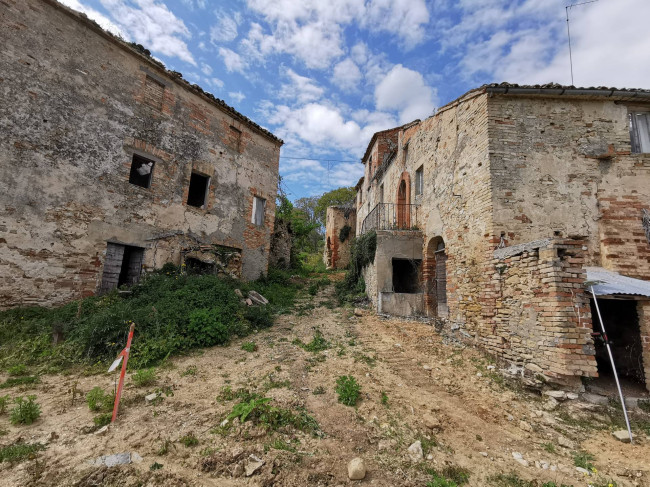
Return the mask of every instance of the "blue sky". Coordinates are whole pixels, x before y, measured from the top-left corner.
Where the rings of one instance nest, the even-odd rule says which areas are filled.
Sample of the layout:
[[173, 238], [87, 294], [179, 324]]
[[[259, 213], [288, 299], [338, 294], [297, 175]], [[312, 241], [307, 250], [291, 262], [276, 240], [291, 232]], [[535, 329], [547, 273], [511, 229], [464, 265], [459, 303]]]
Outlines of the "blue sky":
[[[193, 0], [61, 0], [65, 4], [90, 16], [106, 29], [145, 46], [170, 69], [182, 72], [187, 81], [195, 82], [285, 140], [279, 168], [290, 198], [315, 195], [345, 185], [354, 185], [364, 170], [359, 160], [373, 133], [433, 114], [436, 109], [474, 87], [490, 82], [533, 83], [557, 82], [570, 85], [565, 9], [566, 1], [558, 0], [241, 0], [227, 1]], [[570, 9], [575, 84], [579, 86], [606, 86], [650, 88], [650, 29], [646, 28], [650, 12], [649, 0], [600, 0]]]

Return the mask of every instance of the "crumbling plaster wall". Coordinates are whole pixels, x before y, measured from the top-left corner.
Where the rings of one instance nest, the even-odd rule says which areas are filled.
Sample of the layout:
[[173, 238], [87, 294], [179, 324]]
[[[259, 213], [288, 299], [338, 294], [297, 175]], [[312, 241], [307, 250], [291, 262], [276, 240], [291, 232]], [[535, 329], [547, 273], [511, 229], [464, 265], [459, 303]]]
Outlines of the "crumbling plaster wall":
[[508, 95], [489, 98], [490, 165], [492, 170], [495, 232], [504, 233], [508, 245], [520, 243], [551, 236], [556, 232], [563, 236], [584, 237], [588, 248], [588, 265], [602, 266], [632, 277], [650, 280], [650, 249], [641, 224], [641, 208], [650, 208], [650, 154], [630, 154], [630, 139], [627, 102], [603, 97], [573, 99], [566, 97], [546, 98]]
[[[280, 142], [266, 136], [216, 106], [204, 96], [188, 88], [145, 57], [111, 39], [87, 20], [82, 20], [47, 1], [28, 0], [23, 2], [9, 1], [0, 13], [0, 93], [9, 103], [0, 104], [0, 270], [0, 308], [20, 304], [54, 304], [94, 293], [100, 281], [107, 240], [145, 247], [145, 268], [156, 268], [169, 261], [179, 264], [181, 246], [192, 243], [218, 244], [242, 249], [242, 276], [250, 280], [266, 272], [269, 249], [269, 235], [273, 225]], [[212, 177], [205, 210], [185, 205], [192, 167]], [[128, 183], [131, 160], [134, 152], [155, 160], [151, 188], [144, 188]], [[160, 107], [149, 106], [144, 97], [146, 76], [164, 85], [164, 92]], [[250, 222], [254, 195], [267, 199], [264, 226], [257, 227]], [[232, 142], [232, 125], [243, 132], [238, 148]]]
[[[327, 207], [326, 216], [326, 230], [323, 260], [327, 267], [333, 269], [343, 269], [347, 267], [350, 261], [350, 257], [351, 243], [356, 236], [356, 210], [353, 208], [333, 207]], [[349, 233], [343, 242], [340, 238], [341, 230], [346, 226], [350, 227]]]

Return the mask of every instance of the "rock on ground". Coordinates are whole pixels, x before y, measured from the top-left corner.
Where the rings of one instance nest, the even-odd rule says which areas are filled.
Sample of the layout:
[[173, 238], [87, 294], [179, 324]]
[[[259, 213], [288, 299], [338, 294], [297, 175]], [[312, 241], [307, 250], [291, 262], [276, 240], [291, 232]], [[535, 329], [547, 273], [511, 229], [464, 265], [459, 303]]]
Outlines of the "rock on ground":
[[422, 460], [423, 456], [423, 452], [421, 443], [420, 439], [409, 446], [408, 450], [407, 450], [409, 457], [413, 462], [417, 462]]
[[366, 468], [365, 463], [363, 459], [358, 457], [351, 460], [348, 465], [348, 475], [349, 479], [354, 480], [360, 480], [366, 477]]

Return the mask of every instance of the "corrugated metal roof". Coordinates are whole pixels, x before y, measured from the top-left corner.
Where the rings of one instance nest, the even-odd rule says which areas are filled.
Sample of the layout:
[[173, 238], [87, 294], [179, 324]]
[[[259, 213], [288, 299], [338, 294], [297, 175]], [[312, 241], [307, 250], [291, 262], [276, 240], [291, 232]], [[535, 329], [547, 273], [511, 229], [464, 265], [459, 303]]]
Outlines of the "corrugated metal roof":
[[593, 288], [596, 295], [638, 295], [650, 297], [650, 281], [646, 281], [638, 279], [627, 277], [612, 271], [599, 267], [586, 267], [588, 283], [594, 283]]

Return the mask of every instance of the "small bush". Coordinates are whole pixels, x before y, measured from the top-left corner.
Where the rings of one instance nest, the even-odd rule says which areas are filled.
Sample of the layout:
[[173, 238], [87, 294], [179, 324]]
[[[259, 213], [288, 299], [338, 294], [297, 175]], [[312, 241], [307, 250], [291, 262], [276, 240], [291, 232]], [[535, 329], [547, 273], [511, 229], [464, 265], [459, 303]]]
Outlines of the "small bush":
[[132, 375], [132, 381], [136, 387], [144, 387], [152, 385], [158, 380], [156, 368], [149, 368], [147, 369], [141, 369]]
[[40, 417], [41, 413], [41, 407], [35, 402], [36, 396], [30, 394], [26, 399], [22, 397], [15, 398], [14, 401], [15, 405], [10, 414], [10, 422], [15, 425], [21, 424], [30, 425]]
[[105, 393], [101, 387], [97, 386], [87, 393], [86, 397], [86, 401], [88, 406], [91, 411], [109, 411], [113, 409], [114, 403], [114, 398], [113, 394], [109, 394]]
[[242, 423], [249, 420], [266, 428], [272, 430], [276, 430], [280, 428], [290, 426], [301, 431], [316, 434], [321, 430], [315, 419], [302, 410], [295, 413], [289, 410], [272, 406], [268, 403], [272, 400], [255, 395], [249, 399], [236, 404], [226, 419], [234, 419], [236, 416]]
[[243, 350], [251, 353], [257, 351], [258, 348], [255, 342], [249, 341], [251, 342], [246, 342], [242, 344], [241, 349]]
[[253, 329], [263, 329], [271, 327], [274, 322], [273, 314], [271, 308], [268, 306], [253, 306], [245, 308], [244, 313], [244, 317]]
[[189, 434], [184, 436], [180, 438], [180, 442], [186, 447], [191, 447], [195, 446], [199, 444], [199, 441], [197, 437], [192, 433]]
[[356, 405], [360, 395], [361, 387], [353, 376], [339, 376], [336, 382], [337, 385], [335, 391], [338, 395], [338, 401], [346, 405], [351, 406]]
[[16, 463], [29, 458], [33, 458], [38, 451], [45, 450], [45, 446], [40, 443], [28, 444], [20, 443], [0, 448], [0, 463], [7, 462]]
[[154, 463], [150, 465], [150, 470], [153, 471], [159, 470], [163, 468], [163, 465], [157, 462], [154, 462]]
[[9, 399], [10, 399], [9, 395], [3, 395], [5, 396], [0, 396], [0, 415], [5, 414], [7, 410], [7, 404], [9, 403]]
[[99, 415], [93, 418], [93, 421], [96, 427], [100, 428], [111, 423], [112, 416], [112, 412], [107, 412]]

